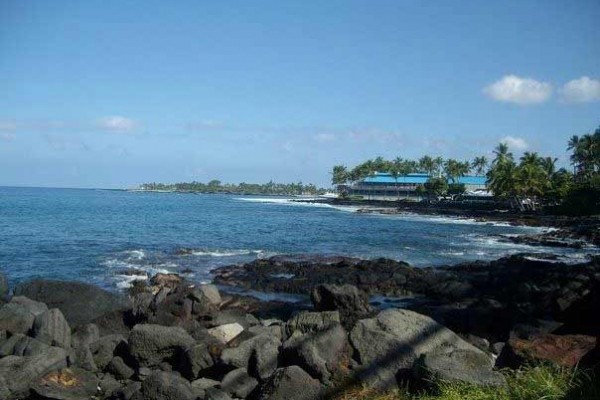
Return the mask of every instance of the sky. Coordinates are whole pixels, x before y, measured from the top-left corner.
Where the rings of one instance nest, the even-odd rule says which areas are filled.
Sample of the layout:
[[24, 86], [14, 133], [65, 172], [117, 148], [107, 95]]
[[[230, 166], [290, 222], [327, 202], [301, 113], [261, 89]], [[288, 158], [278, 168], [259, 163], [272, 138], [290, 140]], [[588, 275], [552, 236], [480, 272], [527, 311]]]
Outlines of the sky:
[[333, 164], [353, 165], [375, 156], [417, 158], [425, 154], [464, 159], [486, 154], [491, 159], [493, 147], [504, 140], [516, 155], [528, 150], [558, 157], [561, 165], [568, 166], [567, 138], [592, 132], [600, 123], [600, 0], [433, 1], [383, 0], [231, 1], [66, 1], [0, 0], [0, 185], [117, 188], [132, 187], [145, 182], [220, 181], [227, 182], [301, 182], [329, 186]]

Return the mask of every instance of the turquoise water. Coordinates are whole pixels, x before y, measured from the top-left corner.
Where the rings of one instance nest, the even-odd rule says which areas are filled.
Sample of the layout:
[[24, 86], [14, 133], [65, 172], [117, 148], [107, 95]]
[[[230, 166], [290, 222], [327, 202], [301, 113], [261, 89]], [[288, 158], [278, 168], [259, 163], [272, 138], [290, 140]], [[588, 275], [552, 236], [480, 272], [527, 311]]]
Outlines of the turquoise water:
[[[179, 272], [196, 281], [210, 281], [213, 268], [277, 254], [334, 254], [366, 258], [387, 257], [405, 261], [418, 266], [441, 265], [476, 259], [494, 259], [514, 252], [556, 252], [556, 250], [510, 244], [502, 241], [502, 236], [535, 232], [539, 229], [480, 223], [474, 221], [412, 215], [390, 216], [355, 213], [355, 209], [294, 203], [282, 198], [257, 198], [240, 196], [126, 192], [121, 191], [0, 187], [0, 269], [14, 282], [34, 277], [77, 280], [95, 283], [110, 289], [126, 288], [133, 279], [140, 279], [157, 272]], [[582, 251], [562, 250], [562, 254], [570, 259], [582, 259], [595, 248]]]

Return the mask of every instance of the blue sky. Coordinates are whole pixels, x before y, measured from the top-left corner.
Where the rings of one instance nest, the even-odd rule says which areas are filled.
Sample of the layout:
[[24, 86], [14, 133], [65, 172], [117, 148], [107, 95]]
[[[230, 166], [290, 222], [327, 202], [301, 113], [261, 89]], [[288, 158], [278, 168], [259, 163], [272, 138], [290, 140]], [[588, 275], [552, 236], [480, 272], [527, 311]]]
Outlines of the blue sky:
[[217, 178], [227, 182], [300, 181], [328, 185], [331, 166], [340, 163], [350, 165], [375, 156], [414, 158], [427, 154], [466, 159], [489, 153], [501, 139], [510, 143], [515, 154], [527, 150], [555, 156], [567, 164], [566, 142], [571, 135], [588, 133], [600, 125], [600, 3], [596, 0], [560, 1], [257, 1], [37, 1], [3, 0], [0, 6], [0, 185], [83, 187], [127, 187], [150, 181], [174, 182]]

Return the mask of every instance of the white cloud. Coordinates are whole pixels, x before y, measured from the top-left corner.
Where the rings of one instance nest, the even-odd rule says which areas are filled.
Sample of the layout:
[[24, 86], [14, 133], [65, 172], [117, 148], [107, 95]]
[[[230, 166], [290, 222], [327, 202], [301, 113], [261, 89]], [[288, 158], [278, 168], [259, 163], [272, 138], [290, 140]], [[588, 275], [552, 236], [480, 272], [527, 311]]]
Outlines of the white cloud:
[[123, 133], [132, 132], [138, 126], [137, 122], [131, 119], [125, 117], [119, 116], [109, 116], [103, 118], [98, 121], [98, 126], [103, 129], [109, 131], [119, 133]]
[[578, 79], [572, 80], [567, 83], [561, 88], [560, 92], [562, 100], [569, 103], [579, 103], [590, 102], [600, 100], [600, 80], [593, 79], [586, 76], [584, 76]]
[[510, 147], [508, 148], [514, 149], [520, 151], [522, 151], [528, 148], [528, 143], [522, 138], [515, 137], [511, 136], [504, 136], [500, 141], [501, 143], [505, 143]]
[[14, 134], [10, 133], [1, 133], [0, 136], [0, 140], [5, 141], [11, 141], [15, 139], [16, 138]]
[[11, 121], [0, 121], [0, 132], [11, 132], [16, 130], [17, 129], [17, 125], [15, 122]]
[[336, 135], [332, 133], [317, 133], [314, 138], [318, 142], [331, 142], [335, 140], [336, 140]]
[[515, 75], [506, 75], [501, 79], [489, 85], [484, 88], [484, 93], [493, 99], [498, 101], [518, 104], [523, 105], [538, 104], [546, 101], [552, 96], [552, 85], [548, 83], [538, 81], [528, 78], [522, 78]]

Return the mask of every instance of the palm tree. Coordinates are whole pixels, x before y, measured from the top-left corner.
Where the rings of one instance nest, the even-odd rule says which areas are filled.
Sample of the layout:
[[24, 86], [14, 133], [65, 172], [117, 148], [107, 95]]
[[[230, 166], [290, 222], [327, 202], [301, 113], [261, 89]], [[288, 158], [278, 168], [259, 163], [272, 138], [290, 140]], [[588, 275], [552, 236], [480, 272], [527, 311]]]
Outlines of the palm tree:
[[557, 158], [547, 157], [540, 159], [540, 163], [548, 178], [549, 179], [551, 179], [556, 172], [556, 163], [558, 160]]
[[430, 156], [429, 155], [425, 155], [418, 161], [419, 167], [422, 171], [426, 173], [430, 176], [432, 176], [435, 167], [435, 163], [434, 159]]
[[481, 156], [479, 157], [475, 157], [471, 165], [477, 175], [483, 175], [483, 174], [487, 168], [488, 164], [488, 160], [485, 156]]
[[458, 182], [459, 178], [468, 174], [470, 169], [470, 162], [461, 162], [454, 159], [447, 159], [444, 165], [444, 171], [447, 178], [451, 180], [453, 185]]
[[500, 164], [508, 161], [512, 161], [513, 159], [513, 155], [509, 150], [508, 146], [506, 143], [502, 142], [497, 145], [493, 152], [496, 156], [492, 163], [493, 165], [496, 164]]
[[348, 172], [346, 166], [342, 165], [337, 165], [333, 167], [332, 176], [332, 184], [337, 186], [339, 192], [339, 190], [340, 185], [345, 185], [348, 180]]

